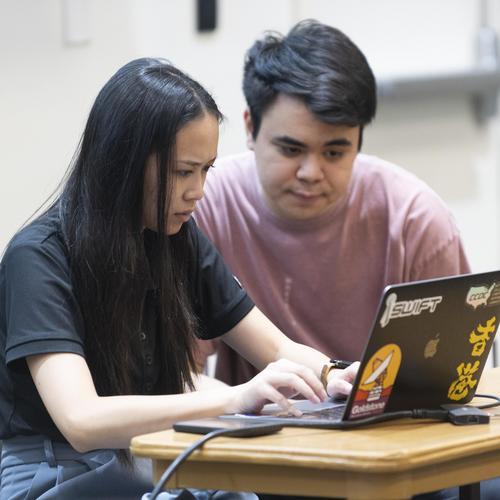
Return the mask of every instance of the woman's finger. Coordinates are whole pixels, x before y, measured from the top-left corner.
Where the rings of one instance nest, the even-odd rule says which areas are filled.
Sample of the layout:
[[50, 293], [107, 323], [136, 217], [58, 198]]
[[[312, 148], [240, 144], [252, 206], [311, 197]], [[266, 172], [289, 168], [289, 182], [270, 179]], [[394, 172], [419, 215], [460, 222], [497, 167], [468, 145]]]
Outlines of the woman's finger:
[[328, 397], [322, 383], [312, 369], [303, 365], [285, 359], [281, 359], [268, 365], [268, 368], [278, 371], [287, 372], [291, 372], [303, 379], [314, 392], [320, 401], [324, 401]]
[[295, 416], [301, 416], [302, 412], [294, 406], [293, 402], [286, 397], [277, 389], [271, 385], [267, 385], [264, 389], [265, 394], [262, 395], [269, 401], [276, 404], [283, 410], [288, 414]]
[[312, 387], [299, 375], [291, 371], [289, 372], [284, 372], [273, 370], [264, 370], [261, 374], [261, 378], [264, 378], [266, 382], [270, 384], [277, 389], [281, 388], [286, 389], [292, 389], [294, 394], [300, 394], [305, 398], [314, 403], [318, 403], [323, 400], [316, 393]]

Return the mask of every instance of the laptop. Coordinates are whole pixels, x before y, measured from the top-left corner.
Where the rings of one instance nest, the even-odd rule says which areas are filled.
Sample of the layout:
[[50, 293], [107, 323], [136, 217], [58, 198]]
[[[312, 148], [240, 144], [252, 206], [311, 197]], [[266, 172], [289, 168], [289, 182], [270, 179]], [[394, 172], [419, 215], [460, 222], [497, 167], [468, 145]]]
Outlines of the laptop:
[[349, 397], [343, 402], [332, 400], [317, 404], [299, 400], [293, 404], [303, 412], [299, 417], [286, 414], [277, 405], [266, 405], [260, 414], [239, 414], [176, 423], [174, 429], [185, 432], [202, 432], [203, 428], [239, 427], [254, 423], [269, 423], [327, 428], [343, 427], [338, 422], [356, 421], [391, 412], [418, 409], [437, 409], [446, 404], [463, 405], [471, 401], [474, 396], [500, 321], [500, 271], [484, 272], [387, 286], [383, 292], [368, 341], [360, 361], [360, 367]]

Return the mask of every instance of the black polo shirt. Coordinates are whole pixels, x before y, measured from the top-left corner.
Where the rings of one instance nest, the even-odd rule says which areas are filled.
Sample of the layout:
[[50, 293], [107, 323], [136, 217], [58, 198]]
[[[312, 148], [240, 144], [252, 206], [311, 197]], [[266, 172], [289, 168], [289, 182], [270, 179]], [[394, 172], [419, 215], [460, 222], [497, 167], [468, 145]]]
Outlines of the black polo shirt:
[[[55, 208], [19, 232], [10, 243], [0, 265], [0, 438], [4, 439], [20, 434], [44, 434], [56, 440], [65, 441], [47, 412], [35, 387], [25, 360], [27, 356], [45, 353], [70, 352], [85, 356], [84, 348], [85, 330], [80, 309], [73, 290], [67, 252], [61, 233], [59, 216]], [[191, 220], [187, 224], [193, 242], [196, 256], [190, 281], [193, 285], [194, 307], [201, 324], [201, 336], [206, 339], [218, 337], [234, 327], [253, 307], [253, 303], [235, 279], [214, 247]], [[155, 344], [155, 315], [154, 290], [149, 290], [145, 296], [142, 329], [136, 333], [138, 368], [133, 376], [141, 394], [157, 394], [155, 387], [159, 376], [159, 366]]]

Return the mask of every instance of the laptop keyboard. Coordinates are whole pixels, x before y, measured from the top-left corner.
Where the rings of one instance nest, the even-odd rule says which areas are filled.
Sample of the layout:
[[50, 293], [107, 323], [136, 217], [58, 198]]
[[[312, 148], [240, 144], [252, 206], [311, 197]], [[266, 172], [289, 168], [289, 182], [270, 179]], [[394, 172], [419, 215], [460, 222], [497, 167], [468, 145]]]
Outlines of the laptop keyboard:
[[341, 405], [336, 407], [328, 408], [316, 411], [306, 412], [302, 415], [301, 419], [311, 419], [334, 420], [340, 420], [344, 414], [345, 406]]
[[298, 417], [288, 413], [281, 413], [273, 415], [282, 418], [289, 418], [305, 420], [315, 420], [319, 419], [327, 421], [336, 421], [341, 420], [345, 409], [345, 405], [340, 405], [334, 407], [326, 408], [318, 410], [303, 411], [302, 415]]

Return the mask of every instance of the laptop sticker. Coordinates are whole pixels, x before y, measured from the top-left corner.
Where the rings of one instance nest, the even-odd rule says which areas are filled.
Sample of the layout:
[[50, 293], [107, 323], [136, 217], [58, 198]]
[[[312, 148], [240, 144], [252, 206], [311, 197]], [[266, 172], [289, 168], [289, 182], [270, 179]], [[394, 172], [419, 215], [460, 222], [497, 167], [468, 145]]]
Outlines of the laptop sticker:
[[435, 337], [429, 340], [426, 344], [424, 348], [424, 358], [428, 359], [433, 357], [437, 354], [438, 345], [440, 341], [440, 335], [438, 332]]
[[406, 300], [397, 301], [397, 293], [392, 293], [387, 296], [385, 304], [386, 306], [385, 310], [380, 319], [380, 324], [382, 328], [388, 325], [391, 319], [413, 316], [419, 315], [425, 311], [432, 313], [436, 310], [437, 305], [442, 302], [443, 298], [442, 296], [425, 297], [406, 301]]
[[366, 365], [363, 371], [358, 389], [357, 389], [350, 412], [350, 418], [362, 418], [382, 413], [387, 403], [395, 382], [400, 367], [402, 355], [400, 347], [397, 344], [387, 344], [376, 351], [372, 356]]
[[481, 306], [492, 306], [500, 304], [500, 282], [494, 282], [493, 284], [489, 285], [472, 286], [469, 290], [466, 297], [466, 304], [470, 306], [474, 309], [476, 309]]
[[478, 382], [479, 378], [477, 372], [481, 364], [481, 359], [476, 359], [483, 357], [484, 351], [489, 352], [486, 348], [488, 342], [492, 341], [492, 336], [497, 330], [496, 317], [494, 316], [482, 324], [478, 324], [474, 330], [469, 335], [469, 343], [473, 345], [470, 355], [471, 359], [462, 362], [456, 367], [457, 377], [451, 384], [448, 391], [448, 398], [453, 401], [459, 401], [467, 397], [470, 390], [474, 389]]

